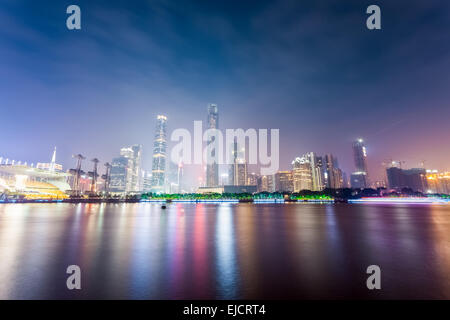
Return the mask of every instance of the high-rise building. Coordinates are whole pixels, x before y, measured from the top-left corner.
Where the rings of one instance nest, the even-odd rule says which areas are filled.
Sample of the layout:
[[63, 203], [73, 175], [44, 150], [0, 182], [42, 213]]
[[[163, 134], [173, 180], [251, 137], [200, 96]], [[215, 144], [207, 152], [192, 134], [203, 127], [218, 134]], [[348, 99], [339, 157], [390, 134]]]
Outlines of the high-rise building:
[[427, 192], [427, 174], [425, 169], [421, 168], [403, 169], [393, 166], [386, 169], [389, 187], [392, 189], [398, 189], [409, 188], [414, 191]]
[[298, 192], [302, 190], [312, 190], [312, 174], [311, 165], [308, 159], [304, 156], [302, 157], [297, 157], [292, 163], [293, 168], [292, 172], [293, 186], [293, 191]]
[[354, 162], [356, 171], [351, 175], [351, 184], [352, 188], [368, 188], [370, 184], [369, 180], [367, 162], [367, 154], [365, 145], [363, 139], [359, 139], [354, 141], [352, 146], [353, 152]]
[[151, 192], [152, 182], [152, 176], [151, 171], [146, 171], [142, 170], [141, 179], [142, 177], [142, 190], [145, 192]]
[[111, 165], [110, 174], [109, 191], [115, 193], [122, 193], [126, 192], [127, 184], [127, 176], [129, 163], [130, 159], [124, 156], [121, 156], [113, 159]]
[[[207, 163], [206, 176], [206, 187], [217, 187], [219, 184], [219, 170], [218, 163], [214, 162], [212, 163]], [[216, 104], [209, 104], [207, 111], [208, 113], [207, 117], [207, 121], [208, 129], [219, 129], [219, 119], [218, 108]], [[214, 142], [215, 137], [211, 137], [207, 142], [207, 144], [215, 143]], [[216, 149], [211, 153], [212, 159], [215, 159], [215, 155]]]
[[292, 192], [294, 187], [293, 184], [293, 176], [292, 171], [279, 171], [274, 175], [275, 185], [275, 191], [280, 192]]
[[231, 184], [236, 186], [241, 185], [248, 185], [248, 168], [247, 163], [245, 157], [245, 146], [239, 146], [236, 138], [235, 138], [231, 149], [232, 151], [231, 159], [233, 163], [229, 165], [228, 177], [230, 186]]
[[331, 154], [326, 154], [325, 157], [325, 163], [324, 170], [325, 168], [326, 186], [327, 188], [336, 189], [338, 189], [343, 188], [343, 176], [342, 171], [338, 166], [338, 162], [336, 157], [335, 157]]
[[166, 130], [167, 128], [167, 117], [163, 115], [158, 115], [157, 119], [153, 149], [152, 168], [152, 192], [160, 193], [164, 192], [165, 182], [165, 178], [167, 150]]
[[257, 186], [258, 184], [258, 178], [259, 178], [257, 174], [255, 173], [250, 173], [248, 174], [247, 175], [247, 181], [246, 185], [253, 185]]
[[323, 162], [323, 161], [322, 157], [317, 156], [314, 152], [309, 152], [304, 156], [310, 164], [311, 170], [312, 187], [311, 191], [321, 191], [325, 188], [324, 187]]
[[130, 160], [127, 167], [126, 188], [126, 192], [136, 192], [141, 191], [142, 187], [141, 182], [142, 182], [141, 177], [141, 165], [142, 149], [142, 145], [137, 145], [137, 144], [129, 147], [125, 147], [120, 149], [120, 155]]
[[273, 192], [275, 191], [274, 182], [274, 176], [272, 175], [265, 175], [258, 177], [258, 189], [257, 187], [258, 192]]

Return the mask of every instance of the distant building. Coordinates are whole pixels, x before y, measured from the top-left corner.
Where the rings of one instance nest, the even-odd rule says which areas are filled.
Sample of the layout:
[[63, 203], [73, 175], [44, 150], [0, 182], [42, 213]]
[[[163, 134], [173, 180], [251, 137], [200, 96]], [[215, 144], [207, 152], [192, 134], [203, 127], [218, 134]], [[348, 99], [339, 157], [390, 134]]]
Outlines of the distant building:
[[278, 171], [274, 176], [275, 183], [275, 187], [274, 191], [281, 192], [293, 192], [294, 187], [293, 184], [293, 178], [292, 171]]
[[142, 176], [141, 174], [142, 180], [142, 190], [145, 192], [151, 192], [152, 182], [152, 176], [151, 171], [142, 171]]
[[198, 187], [197, 192], [197, 193], [202, 194], [214, 193], [218, 193], [222, 194], [224, 191], [224, 186], [211, 187], [203, 186], [202, 187]]
[[127, 166], [126, 187], [126, 192], [136, 192], [141, 191], [142, 187], [141, 182], [141, 167], [142, 149], [142, 145], [134, 145], [129, 147], [125, 147], [120, 150], [120, 155], [130, 160], [129, 161]]
[[359, 139], [354, 141], [352, 146], [353, 152], [354, 162], [356, 170], [351, 176], [351, 184], [352, 188], [368, 188], [370, 185], [368, 173], [367, 158], [367, 154], [365, 145], [363, 139]]
[[[211, 187], [215, 187], [219, 185], [219, 170], [218, 163], [207, 163], [206, 176], [206, 186]], [[208, 104], [208, 112], [207, 121], [208, 129], [219, 129], [219, 119], [218, 108], [216, 104]], [[211, 137], [211, 140], [207, 141], [207, 144], [213, 143], [215, 137]], [[212, 156], [215, 157], [214, 150]]]
[[257, 187], [258, 192], [273, 192], [275, 191], [274, 182], [274, 176], [272, 175], [265, 175], [258, 177], [258, 185], [257, 183], [258, 189]]
[[109, 188], [110, 192], [117, 193], [125, 193], [127, 190], [127, 178], [129, 163], [130, 159], [124, 156], [120, 156], [112, 160], [110, 172], [110, 179]]
[[344, 183], [342, 170], [339, 167], [338, 161], [336, 157], [335, 157], [331, 154], [326, 154], [324, 158], [325, 159], [324, 172], [326, 183], [326, 187], [329, 188], [334, 189], [338, 189], [343, 188], [343, 183]]
[[297, 157], [292, 163], [293, 168], [292, 171], [293, 188], [293, 192], [298, 192], [302, 190], [312, 190], [312, 171], [311, 164], [307, 158], [304, 156], [302, 157]]
[[225, 185], [224, 187], [223, 185], [224, 193], [248, 193], [252, 194], [257, 192], [257, 186], [255, 185], [236, 185], [238, 186], [230, 185]]
[[355, 172], [351, 174], [350, 179], [351, 187], [357, 189], [362, 189], [367, 188], [368, 184], [369, 185], [366, 174], [365, 172]]
[[247, 174], [247, 181], [246, 185], [252, 185], [257, 186], [258, 184], [258, 180], [259, 176], [255, 173], [249, 173], [251, 174]]
[[450, 172], [444, 172], [440, 173], [436, 170], [427, 170], [426, 173], [427, 181], [427, 185], [428, 189], [427, 192], [434, 193], [446, 194], [450, 194]]
[[235, 138], [231, 149], [232, 151], [231, 158], [232, 162], [229, 166], [228, 175], [228, 180], [230, 185], [236, 185], [234, 186], [243, 185], [247, 185], [248, 181], [248, 168], [247, 163], [245, 157], [245, 146], [238, 145], [237, 138]]
[[410, 188], [414, 191], [425, 192], [427, 191], [427, 174], [425, 169], [421, 168], [403, 169], [396, 167], [391, 167], [386, 169], [387, 176], [388, 180], [389, 188], [394, 189]]
[[152, 192], [160, 193], [164, 192], [165, 182], [166, 165], [167, 149], [167, 132], [166, 134], [167, 126], [167, 117], [163, 115], [157, 115], [157, 121], [153, 148], [152, 167]]
[[323, 158], [319, 156], [317, 156], [314, 152], [310, 152], [305, 155], [306, 158], [309, 162], [311, 167], [312, 191], [321, 191], [324, 189], [325, 185], [323, 170]]

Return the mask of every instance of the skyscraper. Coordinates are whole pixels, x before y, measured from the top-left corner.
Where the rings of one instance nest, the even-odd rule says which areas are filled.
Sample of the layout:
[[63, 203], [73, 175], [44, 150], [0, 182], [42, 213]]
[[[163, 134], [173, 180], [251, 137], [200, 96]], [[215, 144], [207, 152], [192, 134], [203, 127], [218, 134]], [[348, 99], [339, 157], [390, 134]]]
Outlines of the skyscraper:
[[[207, 163], [206, 174], [206, 187], [217, 187], [219, 184], [219, 172], [218, 163], [214, 162], [215, 163]], [[216, 104], [209, 104], [207, 111], [208, 111], [207, 120], [208, 129], [218, 129], [219, 123], [218, 108]], [[207, 142], [207, 144], [214, 143], [214, 137], [211, 137]], [[215, 154], [215, 149], [211, 155], [214, 160]]]
[[293, 168], [292, 172], [293, 186], [293, 191], [298, 192], [302, 190], [312, 190], [312, 174], [311, 165], [308, 159], [304, 156], [302, 157], [297, 157], [292, 163]]
[[326, 154], [325, 157], [325, 167], [324, 165], [326, 176], [326, 184], [327, 188], [338, 189], [343, 187], [343, 175], [341, 169], [339, 169], [338, 164], [337, 158], [335, 157], [331, 154]]
[[259, 177], [258, 178], [258, 192], [273, 192], [275, 191], [274, 180], [274, 175], [264, 175]]
[[126, 192], [127, 182], [127, 172], [129, 163], [129, 159], [124, 156], [121, 156], [113, 159], [111, 165], [110, 174], [109, 191], [115, 193], [122, 193]]
[[351, 184], [352, 188], [365, 188], [369, 187], [369, 183], [367, 163], [366, 157], [367, 158], [366, 148], [363, 139], [359, 139], [354, 141], [352, 146], [355, 166], [356, 171], [351, 175]]
[[320, 191], [324, 189], [323, 161], [321, 157], [317, 156], [314, 152], [309, 152], [304, 156], [309, 162], [311, 167], [312, 191]]
[[164, 191], [165, 181], [166, 160], [166, 156], [167, 144], [166, 135], [167, 117], [163, 115], [158, 115], [157, 118], [153, 150], [152, 169], [152, 192], [160, 193]]
[[229, 170], [228, 174], [229, 180], [229, 184], [235, 186], [244, 185], [248, 185], [248, 168], [247, 163], [245, 157], [245, 146], [240, 146], [238, 143], [237, 138], [234, 138], [233, 144], [231, 149], [232, 151], [232, 157], [231, 155], [232, 164], [229, 165]]
[[292, 171], [278, 171], [274, 176], [274, 182], [275, 186], [274, 188], [276, 192], [292, 192], [293, 190], [293, 184]]
[[142, 190], [141, 181], [141, 163], [142, 145], [133, 145], [133, 146], [122, 148], [120, 151], [120, 155], [130, 160], [127, 167], [126, 188], [126, 192], [137, 192]]

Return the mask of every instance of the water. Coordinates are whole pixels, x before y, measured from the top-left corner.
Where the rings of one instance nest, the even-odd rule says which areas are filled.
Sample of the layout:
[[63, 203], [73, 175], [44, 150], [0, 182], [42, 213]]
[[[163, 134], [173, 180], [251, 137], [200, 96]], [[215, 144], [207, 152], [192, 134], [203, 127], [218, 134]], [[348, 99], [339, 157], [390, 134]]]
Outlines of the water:
[[[0, 204], [0, 299], [7, 299], [242, 299], [286, 299], [355, 298], [372, 299], [417, 298], [450, 299], [450, 205], [312, 204], [169, 204], [166, 210], [153, 203], [119, 204], [61, 204]], [[66, 288], [66, 267], [73, 264], [80, 265], [82, 273], [82, 289], [70, 291]], [[369, 291], [366, 287], [366, 268], [373, 264], [381, 266], [381, 290]]]

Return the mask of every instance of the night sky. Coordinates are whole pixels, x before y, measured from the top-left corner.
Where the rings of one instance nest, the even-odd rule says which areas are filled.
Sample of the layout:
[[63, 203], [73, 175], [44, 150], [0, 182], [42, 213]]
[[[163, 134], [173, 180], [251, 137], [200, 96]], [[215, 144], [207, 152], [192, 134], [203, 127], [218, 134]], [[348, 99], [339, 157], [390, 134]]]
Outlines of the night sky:
[[[407, 167], [417, 167], [423, 159], [429, 169], [450, 169], [450, 89], [450, 1], [324, 1], [207, 0], [199, 1], [99, 1], [46, 1], [0, 0], [0, 156], [34, 163], [49, 161], [54, 146], [58, 147], [58, 161], [66, 168], [75, 166], [71, 154], [81, 153], [90, 159], [96, 157], [105, 162], [118, 155], [120, 147], [138, 143], [144, 145], [144, 168], [150, 169], [156, 114], [167, 114], [169, 133], [176, 128], [192, 129], [194, 120], [206, 120], [207, 103], [215, 103], [219, 106], [220, 128], [280, 128], [281, 169], [288, 169], [293, 158], [310, 151], [336, 154], [343, 171], [353, 172], [351, 141], [362, 136], [367, 143], [370, 175], [381, 178], [381, 162], [385, 159], [404, 160]], [[72, 4], [80, 5], [82, 13], [82, 31], [69, 31], [66, 27], [66, 7]], [[366, 28], [366, 7], [372, 4], [381, 6], [382, 30], [371, 31]]]

